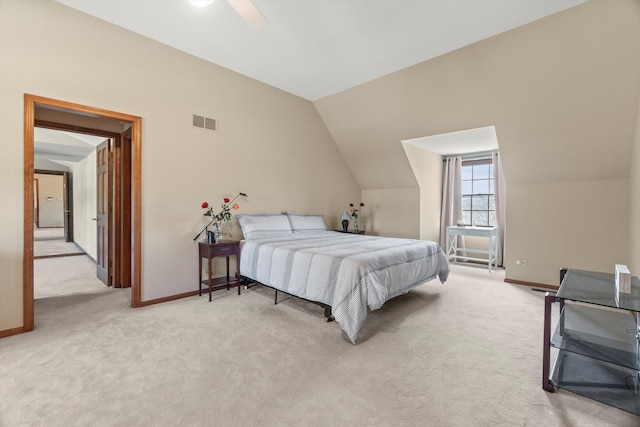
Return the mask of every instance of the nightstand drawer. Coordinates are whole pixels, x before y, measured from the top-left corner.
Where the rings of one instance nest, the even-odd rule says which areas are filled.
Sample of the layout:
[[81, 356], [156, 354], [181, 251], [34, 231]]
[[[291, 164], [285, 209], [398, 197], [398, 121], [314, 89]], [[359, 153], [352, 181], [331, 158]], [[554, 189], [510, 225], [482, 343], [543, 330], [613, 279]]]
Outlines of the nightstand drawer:
[[214, 246], [210, 246], [209, 248], [211, 255], [216, 256], [225, 256], [231, 254], [236, 254], [239, 247], [237, 243], [231, 243], [227, 244], [221, 243]]
[[210, 244], [202, 243], [200, 246], [200, 256], [205, 258], [218, 256], [222, 256], [237, 255], [239, 252], [239, 241], [234, 241], [226, 243], [223, 241], [222, 243]]

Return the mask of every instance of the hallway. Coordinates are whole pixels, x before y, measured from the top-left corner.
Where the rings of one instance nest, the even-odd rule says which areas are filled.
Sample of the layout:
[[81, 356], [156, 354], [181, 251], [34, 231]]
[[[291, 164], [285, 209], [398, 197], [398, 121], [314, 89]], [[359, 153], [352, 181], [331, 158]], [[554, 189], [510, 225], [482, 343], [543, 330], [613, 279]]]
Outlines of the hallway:
[[[73, 242], [64, 242], [64, 228], [34, 228], [34, 295], [36, 318], [46, 313], [47, 307], [62, 305], [66, 307], [86, 301], [87, 297], [114, 292], [114, 288], [108, 287], [98, 279], [95, 261]], [[122, 290], [130, 302], [130, 290]]]
[[81, 256], [63, 256], [46, 258], [34, 259], [34, 301], [45, 298], [107, 292], [112, 290], [103, 284], [96, 276], [96, 264], [87, 255]]
[[66, 242], [64, 239], [64, 228], [60, 227], [52, 228], [40, 228], [34, 227], [34, 259], [46, 257], [80, 255], [84, 255], [85, 251], [83, 250], [73, 242]]

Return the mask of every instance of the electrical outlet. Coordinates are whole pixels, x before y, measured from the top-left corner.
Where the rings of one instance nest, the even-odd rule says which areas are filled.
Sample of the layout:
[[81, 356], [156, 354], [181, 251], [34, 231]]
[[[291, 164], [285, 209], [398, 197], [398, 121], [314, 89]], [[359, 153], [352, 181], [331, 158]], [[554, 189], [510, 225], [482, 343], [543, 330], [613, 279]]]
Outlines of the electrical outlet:
[[518, 259], [517, 261], [516, 259], [516, 264], [519, 265], [526, 266], [527, 264], [527, 260], [522, 259]]

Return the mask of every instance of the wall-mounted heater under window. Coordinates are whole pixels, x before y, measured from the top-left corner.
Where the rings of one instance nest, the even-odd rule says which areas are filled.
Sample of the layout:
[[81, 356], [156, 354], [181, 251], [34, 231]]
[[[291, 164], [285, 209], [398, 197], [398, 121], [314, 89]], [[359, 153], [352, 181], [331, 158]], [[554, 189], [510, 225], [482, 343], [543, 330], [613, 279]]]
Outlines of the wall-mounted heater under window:
[[217, 130], [217, 121], [218, 120], [202, 116], [194, 115], [193, 116], [193, 126], [196, 127], [210, 130], [215, 131]]

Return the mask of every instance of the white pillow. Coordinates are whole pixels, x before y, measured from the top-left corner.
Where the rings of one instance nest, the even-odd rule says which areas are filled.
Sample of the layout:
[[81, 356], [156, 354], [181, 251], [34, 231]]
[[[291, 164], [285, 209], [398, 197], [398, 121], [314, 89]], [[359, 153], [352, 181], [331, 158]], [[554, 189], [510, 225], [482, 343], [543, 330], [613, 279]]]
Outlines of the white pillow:
[[242, 230], [245, 239], [251, 239], [267, 237], [278, 237], [290, 235], [292, 234], [292, 229], [286, 216], [281, 214], [239, 214], [236, 215]]
[[327, 228], [322, 215], [314, 214], [306, 215], [287, 212], [286, 214], [292, 229], [293, 233], [314, 233], [326, 231]]

